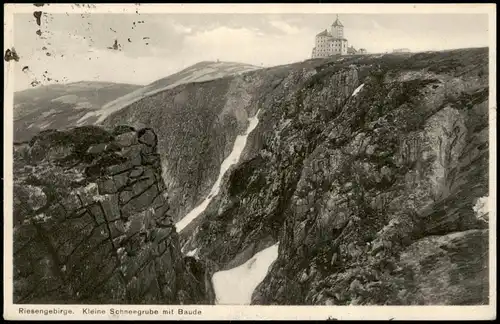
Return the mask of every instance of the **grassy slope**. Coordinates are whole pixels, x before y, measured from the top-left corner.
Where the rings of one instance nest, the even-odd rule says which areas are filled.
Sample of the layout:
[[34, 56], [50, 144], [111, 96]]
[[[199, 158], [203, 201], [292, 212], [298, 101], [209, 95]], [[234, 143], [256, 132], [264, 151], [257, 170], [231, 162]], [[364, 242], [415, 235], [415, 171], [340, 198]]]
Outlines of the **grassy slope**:
[[[58, 129], [76, 125], [76, 121], [82, 116], [89, 111], [100, 109], [104, 104], [136, 89], [141, 86], [129, 84], [122, 84], [102, 82], [78, 82], [62, 85], [50, 85], [18, 92], [14, 93], [14, 137], [16, 141], [23, 141], [27, 140], [40, 131], [49, 128]], [[93, 122], [90, 119], [88, 123]]]

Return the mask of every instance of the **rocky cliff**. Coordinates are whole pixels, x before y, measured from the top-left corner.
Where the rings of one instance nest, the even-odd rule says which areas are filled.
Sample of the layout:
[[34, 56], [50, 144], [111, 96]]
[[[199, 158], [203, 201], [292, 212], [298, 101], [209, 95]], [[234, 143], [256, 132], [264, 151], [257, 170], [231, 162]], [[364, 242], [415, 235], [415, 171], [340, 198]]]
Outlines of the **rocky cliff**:
[[[358, 94], [345, 101], [343, 106], [321, 129], [295, 172], [299, 174], [291, 187], [289, 199], [282, 212], [283, 226], [277, 238], [280, 242], [279, 256], [269, 274], [253, 294], [254, 304], [324, 304], [329, 305], [398, 304], [487, 304], [489, 292], [488, 279], [488, 223], [475, 215], [474, 206], [479, 198], [488, 195], [488, 104], [487, 51], [466, 51], [441, 54], [417, 54], [409, 58], [410, 65], [394, 68], [381, 66], [373, 70], [361, 82], [363, 87]], [[328, 89], [319, 85], [309, 95], [312, 101], [303, 101], [302, 111], [310, 111], [312, 121], [317, 119], [324, 106], [313, 101]], [[437, 61], [435, 66], [416, 67], [424, 59]], [[292, 118], [292, 123], [302, 128], [304, 124]]]
[[119, 126], [110, 131], [94, 126], [85, 126], [62, 131], [51, 130], [40, 133], [29, 142], [15, 144], [14, 184], [14, 303], [70, 303], [119, 304], [123, 303], [142, 304], [211, 304], [213, 299], [210, 283], [206, 278], [204, 263], [181, 255], [178, 235], [172, 223], [164, 183], [161, 177], [159, 156], [156, 151], [157, 137], [152, 129], [135, 130], [127, 126]]
[[[258, 264], [252, 261], [256, 253], [279, 243], [276, 260], [253, 293], [251, 304], [312, 305], [464, 305], [488, 303], [488, 212], [479, 212], [478, 204], [488, 193], [488, 51], [484, 48], [410, 54], [360, 55], [314, 60], [256, 71], [206, 82], [186, 84], [146, 97], [106, 118], [104, 127], [129, 124], [143, 131], [116, 129], [112, 132], [94, 131], [105, 137], [86, 144], [56, 145], [61, 134], [84, 133], [76, 138], [92, 138], [85, 127], [68, 133], [46, 132], [18, 149], [16, 167], [16, 265], [16, 290], [19, 300], [42, 300], [41, 294], [84, 300], [99, 298], [130, 302], [144, 301], [210, 303], [215, 301], [210, 281], [214, 272]], [[242, 155], [223, 177], [220, 189], [204, 210], [178, 237], [171, 226], [206, 198], [238, 135], [242, 134], [258, 111], [258, 124], [248, 136]], [[120, 233], [115, 236], [108, 218], [97, 218], [115, 205], [118, 200]], [[68, 239], [76, 231], [85, 235], [81, 241]], [[162, 219], [169, 206], [171, 218]], [[97, 261], [103, 258], [112, 259], [110, 264]], [[126, 148], [135, 138], [139, 144]], [[162, 192], [168, 193], [168, 207]], [[65, 244], [74, 244], [69, 250], [64, 250]], [[181, 250], [192, 257], [182, 257]]]
[[462, 50], [402, 55], [358, 56], [327, 60], [316, 60], [288, 67], [283, 75], [279, 69], [249, 73], [248, 78], [261, 86], [249, 100], [260, 109], [259, 124], [250, 137], [242, 160], [224, 179], [221, 191], [200, 217], [181, 233], [185, 251], [196, 250], [197, 257], [213, 264], [215, 270], [226, 270], [242, 264], [260, 250], [279, 242], [279, 256], [253, 295], [253, 304], [321, 304], [325, 305], [410, 304], [488, 304], [488, 220], [475, 212], [477, 200], [488, 195], [488, 54], [486, 49]]

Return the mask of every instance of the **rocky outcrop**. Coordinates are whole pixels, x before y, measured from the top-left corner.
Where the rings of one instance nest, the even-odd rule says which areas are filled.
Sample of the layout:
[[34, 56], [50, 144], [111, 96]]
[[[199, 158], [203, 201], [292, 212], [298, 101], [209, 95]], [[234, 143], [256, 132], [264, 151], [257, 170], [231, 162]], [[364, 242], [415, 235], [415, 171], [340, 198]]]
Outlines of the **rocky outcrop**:
[[[262, 74], [261, 82], [271, 90], [252, 99], [260, 106], [259, 124], [248, 140], [249, 144], [240, 163], [227, 174], [220, 193], [197, 220], [180, 234], [185, 251], [197, 249], [198, 257], [214, 263], [216, 269], [223, 270], [240, 265], [257, 252], [280, 241], [278, 257], [267, 276], [254, 292], [253, 304], [321, 304], [325, 305], [416, 304], [488, 304], [488, 224], [485, 218], [478, 218], [474, 210], [477, 200], [488, 195], [488, 55], [487, 49], [462, 50], [402, 55], [358, 56], [304, 63], [289, 67], [283, 78], [274, 76], [274, 84]], [[257, 79], [260, 72], [254, 72], [250, 78]]]
[[40, 133], [29, 142], [15, 145], [14, 186], [14, 303], [22, 303], [167, 304], [213, 304], [210, 283], [205, 281], [206, 269], [203, 262], [182, 256], [177, 235], [170, 216], [164, 182], [161, 177], [160, 160], [157, 150], [157, 135], [151, 128], [137, 130], [127, 126], [119, 126], [110, 131], [94, 126], [85, 126], [62, 131], [52, 130]]

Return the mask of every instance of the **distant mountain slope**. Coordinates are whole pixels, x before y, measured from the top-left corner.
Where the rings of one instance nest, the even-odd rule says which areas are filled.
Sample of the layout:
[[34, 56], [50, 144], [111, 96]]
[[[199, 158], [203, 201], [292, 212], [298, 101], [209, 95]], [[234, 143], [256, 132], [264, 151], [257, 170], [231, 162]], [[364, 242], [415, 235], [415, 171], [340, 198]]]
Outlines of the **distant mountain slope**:
[[79, 125], [88, 124], [88, 119], [97, 118], [97, 123], [101, 122], [109, 115], [134, 103], [143, 98], [177, 86], [181, 84], [196, 82], [203, 82], [259, 69], [259, 67], [247, 64], [234, 62], [221, 62], [203, 61], [174, 74], [156, 81], [146, 86], [127, 94], [108, 103], [99, 110], [89, 112], [78, 121]]
[[[98, 109], [106, 103], [135, 90], [141, 86], [137, 85], [104, 82], [77, 82], [63, 85], [50, 85], [26, 90], [14, 93], [14, 137], [15, 141], [24, 141], [41, 131], [50, 128], [54, 128], [58, 129], [77, 125], [76, 121], [88, 112]], [[88, 119], [86, 124], [92, 123], [96, 119]]]

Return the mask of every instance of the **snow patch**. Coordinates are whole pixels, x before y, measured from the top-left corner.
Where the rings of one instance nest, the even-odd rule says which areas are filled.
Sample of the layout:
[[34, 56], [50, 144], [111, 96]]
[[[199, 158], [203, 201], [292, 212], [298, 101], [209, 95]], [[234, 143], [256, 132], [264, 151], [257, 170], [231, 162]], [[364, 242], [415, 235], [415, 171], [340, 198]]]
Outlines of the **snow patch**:
[[76, 109], [89, 109], [93, 108], [93, 106], [90, 102], [86, 101], [82, 102], [77, 103], [75, 107], [73, 108]]
[[49, 109], [51, 110], [42, 113], [40, 117], [43, 118], [45, 118], [51, 115], [58, 113], [58, 111], [54, 109]]
[[257, 253], [253, 257], [243, 264], [230, 270], [215, 272], [212, 278], [212, 281], [216, 297], [216, 304], [223, 305], [250, 305], [252, 294], [255, 289], [267, 274], [269, 268], [276, 259], [278, 255], [279, 242], [275, 244]]
[[191, 257], [195, 257], [198, 252], [198, 248], [195, 249], [190, 251], [185, 255]]
[[48, 128], [52, 123], [53, 122], [48, 121], [50, 122], [45, 122], [38, 126], [40, 130], [44, 130]]
[[98, 189], [97, 183], [96, 183], [90, 182], [92, 183], [86, 184], [88, 185], [84, 187], [85, 192], [87, 192], [94, 191]]
[[361, 85], [357, 87], [354, 91], [351, 96], [353, 97], [357, 95], [361, 90], [363, 88], [364, 84], [361, 84]]
[[107, 195], [97, 195], [93, 197], [94, 201], [97, 202], [103, 202], [109, 199], [109, 195], [105, 194]]
[[33, 217], [33, 221], [34, 220], [38, 222], [45, 222], [51, 219], [51, 217], [44, 214], [45, 213], [40, 213], [42, 214], [39, 214]]
[[195, 219], [204, 211], [211, 201], [219, 192], [222, 179], [229, 168], [234, 164], [238, 162], [247, 142], [248, 135], [255, 129], [259, 122], [258, 117], [260, 110], [258, 110], [254, 117], [248, 119], [249, 123], [248, 127], [245, 133], [237, 136], [231, 153], [221, 164], [219, 175], [210, 192], [203, 202], [190, 211], [190, 212], [175, 225], [178, 233], [180, 232], [190, 223]]
[[488, 219], [489, 211], [489, 196], [486, 196], [478, 198], [474, 206], [473, 207], [476, 217], [486, 222], [488, 222], [489, 218]]
[[69, 95], [65, 95], [52, 99], [51, 102], [58, 102], [70, 104], [76, 104], [79, 100], [81, 98], [74, 94], [67, 94]]
[[27, 185], [26, 188], [27, 189], [29, 194], [28, 198], [28, 202], [31, 207], [35, 210], [37, 210], [41, 208], [45, 205], [47, 201], [47, 197], [42, 188], [37, 186]]

